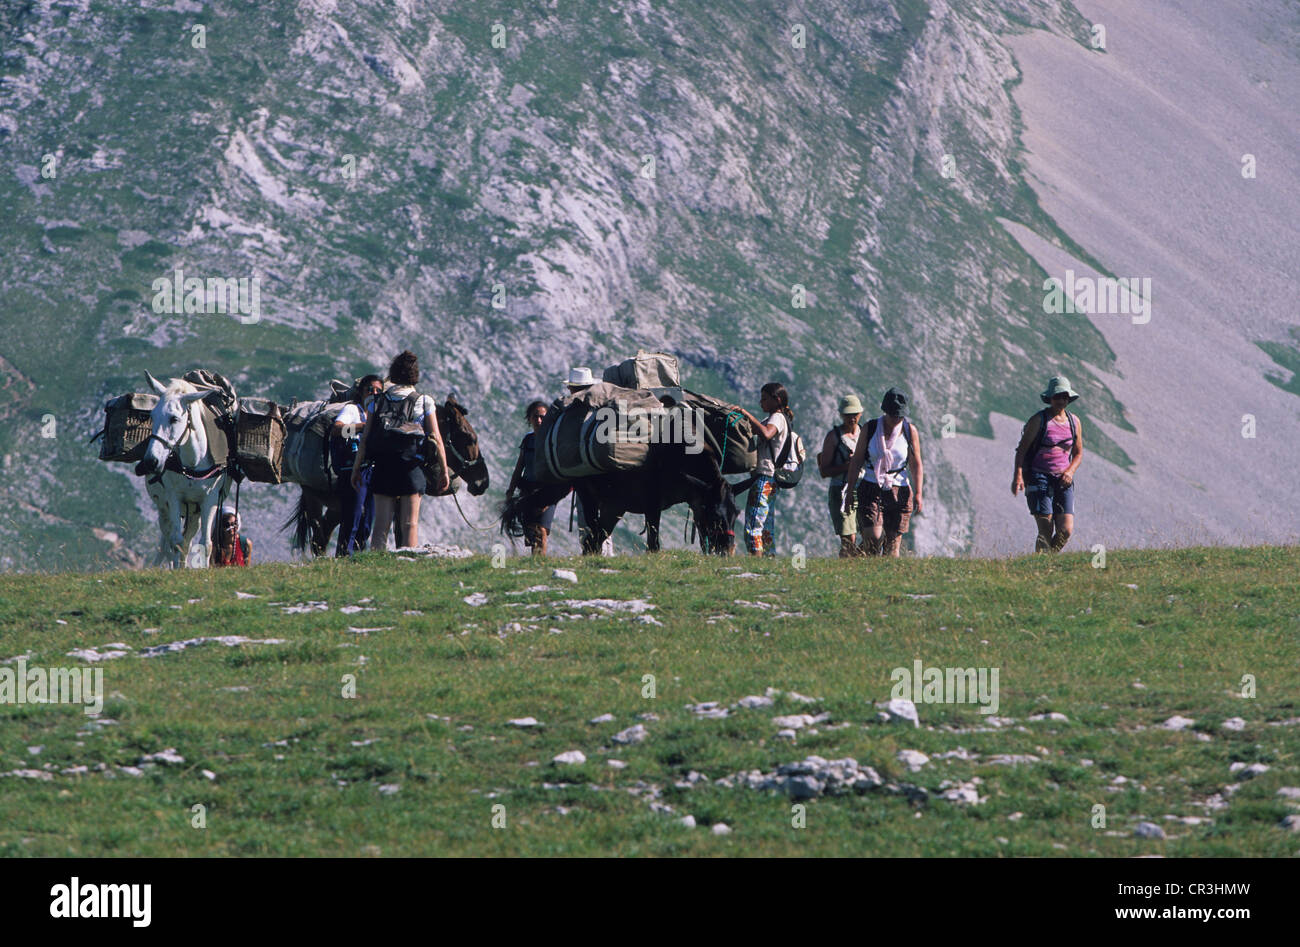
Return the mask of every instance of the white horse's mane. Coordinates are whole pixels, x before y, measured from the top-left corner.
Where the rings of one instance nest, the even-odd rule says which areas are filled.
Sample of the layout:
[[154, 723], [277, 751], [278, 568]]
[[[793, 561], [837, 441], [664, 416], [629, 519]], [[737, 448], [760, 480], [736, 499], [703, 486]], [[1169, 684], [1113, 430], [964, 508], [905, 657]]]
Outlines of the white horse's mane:
[[165, 396], [177, 396], [194, 392], [200, 390], [198, 387], [183, 379], [174, 377], [169, 379], [168, 383], [166, 387]]

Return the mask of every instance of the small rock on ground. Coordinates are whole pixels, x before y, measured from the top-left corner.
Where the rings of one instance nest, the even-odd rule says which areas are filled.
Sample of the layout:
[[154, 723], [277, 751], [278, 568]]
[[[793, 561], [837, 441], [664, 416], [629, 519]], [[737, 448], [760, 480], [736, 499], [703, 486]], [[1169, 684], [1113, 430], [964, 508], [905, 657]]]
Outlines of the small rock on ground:
[[905, 723], [909, 722], [915, 727], [919, 727], [919, 717], [915, 706], [912, 701], [900, 698], [895, 698], [887, 702], [882, 708], [883, 713], [887, 716], [888, 721], [892, 723]]
[[638, 744], [644, 741], [648, 735], [648, 731], [643, 724], [637, 724], [620, 732], [612, 737], [613, 742], [622, 745]]
[[1163, 828], [1156, 824], [1148, 821], [1143, 821], [1138, 824], [1133, 832], [1134, 836], [1139, 838], [1160, 839], [1167, 838]]

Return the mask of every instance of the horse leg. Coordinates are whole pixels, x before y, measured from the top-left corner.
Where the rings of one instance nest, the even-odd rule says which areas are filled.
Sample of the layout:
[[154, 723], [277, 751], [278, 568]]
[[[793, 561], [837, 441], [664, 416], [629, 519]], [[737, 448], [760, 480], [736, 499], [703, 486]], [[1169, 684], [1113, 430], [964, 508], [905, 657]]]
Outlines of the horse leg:
[[182, 501], [183, 530], [180, 546], [180, 554], [185, 568], [206, 568], [209, 563], [207, 557], [210, 551], [208, 545], [210, 538], [200, 538], [200, 543], [196, 546], [194, 541], [205, 518], [204, 506], [194, 504], [192, 501]]
[[660, 536], [660, 527], [662, 510], [656, 505], [645, 515], [646, 529], [646, 540], [648, 552], [657, 552], [661, 549]]
[[160, 529], [162, 536], [162, 543], [165, 550], [164, 563], [167, 567], [174, 569], [180, 568], [182, 564], [184, 525], [184, 516], [182, 502], [179, 497], [173, 495], [166, 498], [160, 512]]
[[582, 555], [588, 555], [598, 553], [603, 542], [603, 537], [597, 538], [599, 530], [598, 520], [599, 514], [599, 506], [595, 492], [584, 486], [575, 488], [580, 512], [579, 523], [579, 530]]

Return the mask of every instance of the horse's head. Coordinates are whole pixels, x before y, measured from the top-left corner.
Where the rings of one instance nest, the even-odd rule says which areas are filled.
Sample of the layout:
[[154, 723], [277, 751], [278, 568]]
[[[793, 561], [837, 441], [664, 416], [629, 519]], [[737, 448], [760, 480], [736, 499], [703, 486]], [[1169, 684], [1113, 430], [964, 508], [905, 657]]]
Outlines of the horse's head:
[[739, 512], [731, 485], [719, 474], [716, 480], [711, 483], [690, 474], [683, 474], [692, 491], [688, 501], [700, 532], [701, 548], [705, 551], [720, 555], [731, 555], [735, 548], [734, 524]]
[[190, 433], [193, 427], [191, 405], [205, 397], [209, 392], [194, 390], [183, 383], [176, 382], [170, 387], [165, 386], [146, 370], [145, 374], [150, 387], [160, 396], [151, 416], [151, 432], [146, 444], [144, 456], [134, 470], [139, 476], [161, 473], [171, 455]]
[[489, 473], [486, 461], [479, 449], [477, 435], [467, 418], [468, 411], [457, 400], [452, 393], [438, 410], [438, 420], [451, 472], [466, 482], [468, 493], [478, 497], [487, 491], [489, 484]]

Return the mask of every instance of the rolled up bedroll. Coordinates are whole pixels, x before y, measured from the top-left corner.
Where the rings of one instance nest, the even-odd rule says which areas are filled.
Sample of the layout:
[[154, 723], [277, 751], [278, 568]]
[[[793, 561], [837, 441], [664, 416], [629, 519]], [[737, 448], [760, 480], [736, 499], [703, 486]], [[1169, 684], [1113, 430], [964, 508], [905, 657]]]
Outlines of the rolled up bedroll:
[[282, 481], [296, 483], [324, 492], [333, 491], [336, 479], [329, 470], [328, 444], [329, 430], [337, 416], [345, 406], [345, 402], [326, 403], [322, 400], [297, 404], [284, 412], [285, 433], [280, 472]]
[[576, 478], [638, 468], [647, 461], [652, 441], [652, 431], [649, 420], [663, 411], [663, 406], [654, 393], [623, 388], [607, 382], [601, 382], [553, 405], [538, 433], [534, 475], [542, 482], [563, 482]]

